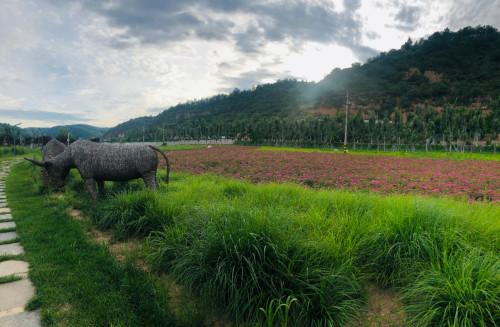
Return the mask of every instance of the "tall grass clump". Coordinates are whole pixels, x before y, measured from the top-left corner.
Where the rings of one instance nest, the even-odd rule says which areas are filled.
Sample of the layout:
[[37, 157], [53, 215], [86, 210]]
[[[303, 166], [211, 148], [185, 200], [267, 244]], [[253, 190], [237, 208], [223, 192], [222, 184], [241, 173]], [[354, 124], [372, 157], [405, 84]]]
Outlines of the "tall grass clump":
[[446, 253], [450, 253], [468, 247], [468, 244], [465, 239], [467, 232], [456, 220], [440, 208], [428, 204], [416, 203], [416, 205], [407, 207], [407, 211], [396, 216], [389, 217], [385, 220], [380, 222], [376, 228], [363, 239], [358, 256], [361, 267], [381, 286], [400, 286], [413, 280], [419, 272], [433, 262], [439, 262]]
[[164, 203], [160, 203], [156, 194], [150, 190], [143, 190], [135, 192], [125, 191], [100, 202], [92, 213], [92, 219], [98, 228], [105, 230], [113, 230], [114, 236], [118, 239], [123, 239], [131, 237], [141, 237], [146, 236], [154, 230], [159, 230], [164, 226], [171, 222], [172, 213], [168, 202]]
[[496, 254], [474, 250], [467, 252], [463, 252], [444, 257], [441, 263], [433, 265], [428, 269], [421, 272], [416, 280], [405, 289], [403, 298], [407, 305], [406, 310], [409, 315], [410, 322], [415, 326], [454, 326], [458, 327], [487, 326], [497, 326], [500, 322], [500, 260]]
[[[194, 210], [187, 214], [190, 218], [181, 219], [184, 223], [166, 229], [151, 238], [151, 246], [157, 251], [152, 254], [152, 260], [158, 263], [159, 268], [172, 274], [177, 281], [192, 291], [227, 311], [238, 322], [256, 322], [284, 320], [294, 324], [323, 326], [327, 325], [340, 326], [356, 316], [363, 303], [361, 284], [354, 274], [352, 266], [346, 262], [337, 262], [320, 252], [315, 252], [302, 245], [286, 227], [283, 218], [278, 216], [272, 217], [264, 215], [259, 211], [254, 211], [240, 203], [232, 207], [228, 206], [203, 210]], [[270, 318], [263, 319], [262, 310], [269, 313], [274, 304], [283, 302], [288, 298], [296, 299], [289, 303], [285, 314], [278, 314], [281, 310]], [[222, 187], [222, 193], [229, 188]]]

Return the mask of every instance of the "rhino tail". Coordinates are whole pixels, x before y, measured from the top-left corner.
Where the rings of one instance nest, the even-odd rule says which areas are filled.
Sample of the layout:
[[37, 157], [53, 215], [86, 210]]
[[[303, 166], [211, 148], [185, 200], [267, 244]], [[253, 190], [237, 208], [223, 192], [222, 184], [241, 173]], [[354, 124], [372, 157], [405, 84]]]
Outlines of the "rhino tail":
[[163, 151], [162, 151], [158, 148], [154, 146], [150, 145], [149, 146], [150, 148], [155, 151], [161, 154], [165, 160], [166, 162], [166, 176], [165, 181], [168, 185], [169, 181], [170, 167], [170, 163], [168, 158]]

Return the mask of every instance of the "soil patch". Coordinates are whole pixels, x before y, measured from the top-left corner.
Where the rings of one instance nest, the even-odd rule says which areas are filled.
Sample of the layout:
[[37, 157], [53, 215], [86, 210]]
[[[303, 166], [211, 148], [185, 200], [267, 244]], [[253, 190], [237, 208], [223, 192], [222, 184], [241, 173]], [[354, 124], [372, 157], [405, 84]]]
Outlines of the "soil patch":
[[361, 321], [360, 326], [378, 327], [385, 326], [390, 326], [394, 327], [405, 326], [405, 322], [406, 318], [398, 292], [390, 289], [383, 289], [372, 284], [367, 286], [368, 307], [368, 311]]

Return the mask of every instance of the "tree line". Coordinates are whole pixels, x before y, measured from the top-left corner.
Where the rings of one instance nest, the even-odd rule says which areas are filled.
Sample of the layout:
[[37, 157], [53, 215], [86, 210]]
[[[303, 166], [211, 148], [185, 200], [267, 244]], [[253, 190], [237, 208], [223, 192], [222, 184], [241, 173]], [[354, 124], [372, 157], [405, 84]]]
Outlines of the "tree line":
[[[430, 149], [439, 145], [441, 149], [449, 151], [463, 151], [466, 145], [478, 146], [493, 145], [498, 141], [500, 130], [500, 98], [487, 110], [464, 108], [456, 108], [449, 105], [440, 110], [435, 108], [427, 107], [412, 111], [395, 110], [390, 114], [386, 112], [382, 114], [372, 111], [368, 116], [361, 111], [348, 114], [348, 144], [350, 148], [367, 147], [382, 149]], [[148, 127], [134, 130], [120, 141], [152, 141], [197, 140], [229, 138], [243, 144], [257, 144], [299, 146], [334, 147], [342, 143], [344, 139], [345, 112], [339, 111], [336, 115], [319, 117], [313, 116], [297, 119], [288, 119], [277, 116], [227, 121], [209, 121], [201, 119], [183, 124], [157, 127]]]

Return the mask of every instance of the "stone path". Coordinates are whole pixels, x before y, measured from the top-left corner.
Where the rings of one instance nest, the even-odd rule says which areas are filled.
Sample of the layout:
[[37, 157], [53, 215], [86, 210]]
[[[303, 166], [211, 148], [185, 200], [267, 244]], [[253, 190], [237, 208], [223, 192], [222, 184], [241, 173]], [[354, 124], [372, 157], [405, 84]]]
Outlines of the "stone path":
[[[25, 306], [35, 294], [35, 289], [28, 277], [29, 265], [24, 261], [11, 259], [0, 262], [0, 327], [36, 327], [40, 326], [40, 316], [38, 311], [25, 311]], [[7, 256], [12, 256], [24, 254], [23, 248], [19, 242], [17, 242], [18, 236], [15, 230], [16, 226], [9, 209], [4, 189], [5, 185], [5, 181], [10, 169], [9, 163], [3, 162], [0, 166], [0, 258]], [[16, 277], [14, 282], [1, 283], [1, 280], [9, 277]]]

